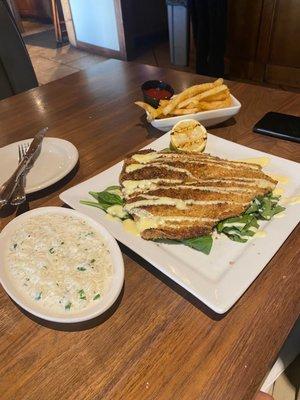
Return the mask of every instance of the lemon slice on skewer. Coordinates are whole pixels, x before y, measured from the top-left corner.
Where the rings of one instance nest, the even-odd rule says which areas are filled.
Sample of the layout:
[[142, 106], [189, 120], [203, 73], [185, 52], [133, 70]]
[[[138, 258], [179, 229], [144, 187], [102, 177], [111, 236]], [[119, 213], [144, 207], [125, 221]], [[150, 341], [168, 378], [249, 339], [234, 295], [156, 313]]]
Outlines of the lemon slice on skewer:
[[193, 119], [185, 119], [175, 124], [171, 131], [170, 135], [171, 141], [170, 146], [171, 150], [186, 152], [203, 152], [206, 146], [207, 138], [207, 132], [204, 126], [203, 126], [197, 121]]

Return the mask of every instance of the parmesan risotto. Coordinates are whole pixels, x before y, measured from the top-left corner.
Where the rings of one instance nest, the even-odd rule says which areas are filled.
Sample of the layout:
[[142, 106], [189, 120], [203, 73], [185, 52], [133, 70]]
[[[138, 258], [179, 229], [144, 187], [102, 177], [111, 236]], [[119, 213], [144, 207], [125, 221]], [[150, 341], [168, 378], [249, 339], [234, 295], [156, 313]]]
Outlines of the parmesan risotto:
[[34, 216], [21, 225], [12, 236], [6, 256], [6, 264], [8, 272], [13, 278], [21, 292], [44, 308], [63, 313], [77, 312], [95, 304], [102, 296], [108, 287], [113, 273], [112, 259], [110, 253], [102, 236], [84, 221], [70, 216], [55, 214]]

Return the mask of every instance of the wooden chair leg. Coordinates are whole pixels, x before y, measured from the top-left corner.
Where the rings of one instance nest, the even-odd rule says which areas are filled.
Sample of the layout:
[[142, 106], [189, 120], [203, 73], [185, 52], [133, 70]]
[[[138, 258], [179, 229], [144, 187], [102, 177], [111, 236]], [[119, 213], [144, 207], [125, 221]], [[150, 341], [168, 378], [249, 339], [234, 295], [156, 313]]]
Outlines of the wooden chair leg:
[[57, 17], [58, 29], [58, 38], [60, 43], [62, 43], [63, 39], [62, 36], [62, 32], [60, 18], [58, 8], [58, 1], [60, 0], [55, 0], [56, 10]]
[[60, 24], [59, 19], [57, 4], [57, 0], [51, 0], [51, 5], [52, 11], [53, 21], [55, 32], [56, 40], [58, 44], [61, 43], [62, 43], [62, 37]]

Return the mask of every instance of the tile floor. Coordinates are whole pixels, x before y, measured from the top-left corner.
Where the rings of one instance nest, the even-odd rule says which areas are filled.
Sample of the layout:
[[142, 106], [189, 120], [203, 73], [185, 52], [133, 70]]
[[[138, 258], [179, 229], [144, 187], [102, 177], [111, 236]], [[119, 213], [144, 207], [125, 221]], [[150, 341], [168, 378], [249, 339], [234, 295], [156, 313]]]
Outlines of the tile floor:
[[[53, 26], [30, 21], [23, 21], [25, 32], [23, 37], [40, 85], [47, 83], [83, 69], [85, 69], [97, 63], [105, 61], [107, 58], [85, 52], [68, 45], [58, 48], [56, 46], [54, 31]], [[190, 65], [186, 67], [181, 67], [175, 66], [170, 63], [169, 52], [169, 46], [168, 42], [156, 44], [153, 48], [145, 50], [141, 49], [140, 54], [134, 61], [141, 63], [157, 66], [176, 69], [188, 72], [195, 72], [195, 67], [194, 52], [191, 52], [191, 56]]]
[[41, 23], [37, 21], [30, 18], [23, 19], [22, 17], [22, 20], [21, 20], [24, 31], [22, 34], [23, 37], [34, 34], [49, 30], [53, 30], [53, 26], [51, 23], [47, 24], [45, 23]]
[[66, 45], [57, 48], [56, 45], [54, 30], [52, 29], [37, 33], [25, 36], [24, 40], [36, 74], [39, 84], [42, 85], [71, 74], [80, 70], [85, 69], [97, 63], [107, 60], [107, 58], [85, 52], [72, 47], [70, 45]]

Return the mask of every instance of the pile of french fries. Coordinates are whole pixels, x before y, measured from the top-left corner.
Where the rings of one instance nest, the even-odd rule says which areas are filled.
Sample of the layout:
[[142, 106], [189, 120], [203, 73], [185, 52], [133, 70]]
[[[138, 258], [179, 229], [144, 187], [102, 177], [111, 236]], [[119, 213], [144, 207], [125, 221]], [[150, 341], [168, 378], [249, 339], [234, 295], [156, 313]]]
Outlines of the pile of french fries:
[[148, 114], [148, 120], [166, 118], [175, 116], [193, 114], [198, 112], [218, 109], [228, 107], [231, 105], [231, 101], [230, 92], [227, 86], [223, 83], [223, 79], [220, 78], [211, 83], [207, 83], [191, 86], [180, 93], [174, 96], [169, 100], [160, 100], [158, 108], [154, 108], [147, 103], [139, 101], [134, 103], [144, 109]]

